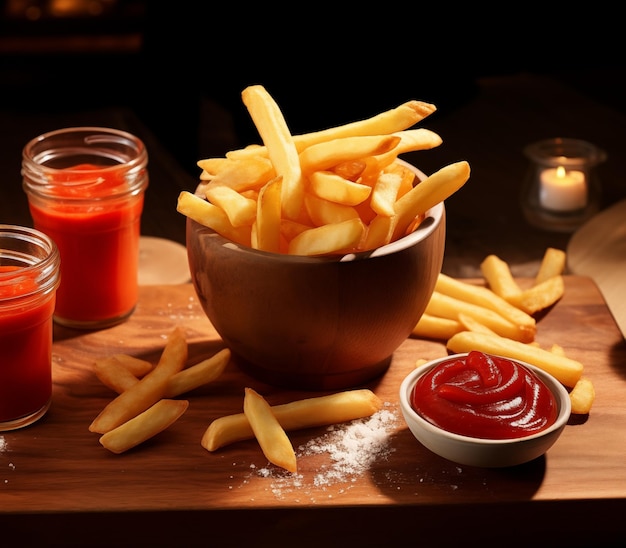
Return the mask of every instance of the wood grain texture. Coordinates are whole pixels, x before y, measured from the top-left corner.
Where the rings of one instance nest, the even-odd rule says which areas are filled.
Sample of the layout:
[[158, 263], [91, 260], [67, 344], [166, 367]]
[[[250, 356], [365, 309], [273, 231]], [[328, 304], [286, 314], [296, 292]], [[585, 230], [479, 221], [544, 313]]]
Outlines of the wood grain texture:
[[[443, 342], [409, 339], [395, 353], [388, 373], [369, 385], [399, 417], [389, 439], [390, 452], [353, 480], [317, 487], [314, 483], [315, 474], [330, 461], [324, 454], [301, 458], [298, 463], [299, 486], [257, 473], [268, 464], [255, 440], [240, 442], [209, 454], [199, 443], [210, 421], [222, 415], [242, 411], [244, 387], [253, 387], [273, 405], [320, 393], [289, 392], [257, 382], [229, 364], [219, 380], [184, 396], [191, 402], [187, 411], [174, 425], [145, 444], [118, 456], [100, 446], [97, 435], [87, 431], [92, 420], [115, 394], [100, 383], [92, 369], [95, 358], [119, 352], [128, 353], [156, 362], [171, 329], [183, 325], [188, 336], [190, 360], [199, 361], [223, 347], [221, 340], [204, 315], [190, 285], [141, 287], [140, 303], [128, 322], [106, 330], [86, 333], [56, 328], [53, 352], [54, 402], [45, 418], [28, 428], [0, 434], [0, 525], [10, 528], [31, 522], [48, 530], [83, 531], [92, 524], [99, 533], [93, 544], [111, 542], [115, 537], [109, 524], [129, 521], [141, 528], [136, 534], [157, 543], [177, 531], [146, 532], [144, 523], [162, 519], [185, 523], [188, 533], [199, 532], [210, 523], [220, 524], [231, 512], [247, 512], [247, 519], [259, 527], [283, 528], [289, 515], [288, 528], [309, 527], [313, 516], [331, 520], [366, 520], [374, 509], [392, 521], [415, 512], [431, 525], [461, 509], [469, 516], [481, 511], [496, 513], [506, 507], [538, 516], [558, 502], [564, 508], [574, 504], [573, 516], [579, 511], [596, 512], [595, 519], [603, 519], [602, 505], [621, 504], [626, 498], [626, 397], [626, 345], [596, 285], [587, 277], [567, 276], [565, 297], [538, 322], [537, 340], [541, 345], [561, 344], [568, 355], [585, 363], [585, 374], [593, 380], [598, 396], [589, 417], [572, 417], [561, 438], [545, 457], [512, 469], [490, 470], [456, 465], [429, 452], [413, 438], [401, 418], [397, 394], [401, 380], [415, 365], [416, 359], [442, 357], [446, 352]], [[290, 433], [295, 448], [324, 433], [324, 428]], [[622, 524], [602, 529], [606, 535], [624, 532]], [[227, 538], [241, 540], [244, 531], [231, 531]], [[577, 524], [563, 523], [562, 527], [571, 533]], [[266, 511], [275, 510], [272, 520], [266, 521]], [[28, 534], [35, 538], [35, 525]]]

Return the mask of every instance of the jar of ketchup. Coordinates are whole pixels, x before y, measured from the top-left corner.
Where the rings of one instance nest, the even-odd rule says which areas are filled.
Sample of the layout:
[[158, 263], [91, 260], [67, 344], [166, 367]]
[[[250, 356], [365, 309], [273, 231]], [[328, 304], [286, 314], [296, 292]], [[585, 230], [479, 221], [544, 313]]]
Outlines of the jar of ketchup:
[[23, 182], [35, 228], [51, 237], [59, 248], [61, 259], [61, 283], [58, 291], [54, 318], [57, 323], [74, 328], [99, 329], [119, 323], [131, 315], [137, 303], [140, 224], [145, 192], [148, 183], [147, 152], [143, 142], [134, 135], [115, 129], [92, 127], [79, 127], [58, 130], [41, 135], [27, 143], [23, 150], [22, 165]]
[[52, 396], [52, 378], [51, 367], [53, 332], [53, 314], [60, 273], [60, 256], [56, 244], [44, 234], [31, 228], [0, 224], [0, 431], [12, 430], [28, 426], [43, 417], [49, 408]]

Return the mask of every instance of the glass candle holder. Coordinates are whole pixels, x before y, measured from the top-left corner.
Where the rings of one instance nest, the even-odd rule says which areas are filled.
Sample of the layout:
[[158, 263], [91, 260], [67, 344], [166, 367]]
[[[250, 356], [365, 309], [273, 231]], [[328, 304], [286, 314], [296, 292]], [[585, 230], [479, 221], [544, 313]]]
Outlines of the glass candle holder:
[[522, 187], [521, 202], [524, 215], [530, 224], [539, 228], [559, 232], [573, 232], [600, 209], [601, 187], [594, 168], [606, 160], [605, 152], [591, 143], [582, 140], [563, 138], [554, 138], [533, 143], [525, 148], [524, 153], [531, 161]]
[[11, 225], [0, 225], [0, 427], [0, 431], [13, 430], [27, 426], [42, 418], [49, 408], [52, 396], [52, 370], [53, 314], [60, 270], [60, 255], [55, 243], [43, 233], [30, 228]]
[[111, 326], [124, 320], [132, 313], [137, 303], [140, 226], [145, 190], [148, 184], [147, 151], [142, 141], [132, 134], [114, 129], [89, 127], [56, 130], [31, 140], [23, 149], [22, 166], [23, 183], [35, 227], [53, 238], [61, 254], [61, 283], [58, 291], [54, 318], [57, 323], [74, 328], [97, 329]]

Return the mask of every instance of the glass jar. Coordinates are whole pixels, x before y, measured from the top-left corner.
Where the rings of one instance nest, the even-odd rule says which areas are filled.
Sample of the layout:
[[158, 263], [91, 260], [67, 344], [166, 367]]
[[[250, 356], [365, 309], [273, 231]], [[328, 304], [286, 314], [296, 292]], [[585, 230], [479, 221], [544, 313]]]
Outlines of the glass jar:
[[74, 328], [94, 329], [107, 327], [125, 320], [133, 311], [137, 302], [140, 223], [148, 177], [147, 167], [148, 155], [143, 142], [134, 135], [115, 129], [92, 127], [79, 127], [56, 130], [33, 139], [23, 149], [22, 166], [23, 186], [28, 198], [30, 211], [36, 228], [51, 237], [59, 248], [61, 259], [61, 282], [58, 292], [54, 318], [59, 324]]
[[43, 417], [49, 408], [52, 396], [52, 379], [51, 368], [53, 333], [53, 314], [60, 273], [60, 254], [54, 242], [44, 234], [31, 228], [9, 225], [0, 225], [0, 431], [12, 430], [28, 426]]
[[594, 145], [583, 140], [563, 138], [554, 138], [533, 143], [523, 150], [530, 162], [526, 178], [522, 187], [521, 202], [524, 215], [530, 224], [539, 228], [559, 232], [573, 232], [600, 209], [601, 188], [594, 167], [606, 160], [606, 153]]

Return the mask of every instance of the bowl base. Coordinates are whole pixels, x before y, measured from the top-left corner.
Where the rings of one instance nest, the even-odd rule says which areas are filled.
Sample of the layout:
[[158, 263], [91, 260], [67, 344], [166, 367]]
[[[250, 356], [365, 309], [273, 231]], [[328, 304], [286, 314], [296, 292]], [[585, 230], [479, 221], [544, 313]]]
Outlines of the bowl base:
[[391, 364], [391, 356], [378, 363], [356, 370], [331, 375], [325, 374], [306, 374], [286, 373], [282, 371], [271, 370], [249, 361], [232, 351], [232, 360], [243, 372], [258, 380], [274, 386], [286, 389], [314, 391], [343, 390], [357, 388], [364, 384], [374, 380], [386, 372]]

